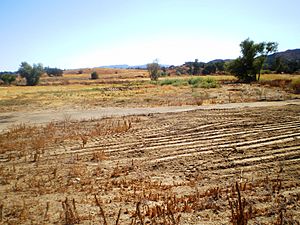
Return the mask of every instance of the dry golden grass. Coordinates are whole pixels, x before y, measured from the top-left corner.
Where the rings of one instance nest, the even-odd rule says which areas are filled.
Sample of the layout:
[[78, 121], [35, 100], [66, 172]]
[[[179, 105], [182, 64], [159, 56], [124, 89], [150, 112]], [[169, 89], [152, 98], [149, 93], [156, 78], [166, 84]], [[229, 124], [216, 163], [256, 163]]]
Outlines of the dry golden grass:
[[[146, 70], [127, 70], [95, 69], [99, 73], [100, 79], [94, 80], [90, 80], [90, 73], [93, 69], [86, 69], [83, 74], [76, 74], [76, 71], [67, 71], [63, 77], [42, 77], [40, 85], [31, 87], [23, 86], [16, 86], [0, 87], [0, 112], [22, 111], [46, 109], [50, 109], [79, 107], [84, 108], [99, 107], [143, 107], [192, 105], [220, 103], [244, 101], [250, 101], [259, 100], [260, 92], [268, 92], [269, 94], [269, 100], [278, 100], [278, 92], [277, 90], [272, 98], [273, 87], [278, 87], [282, 89], [289, 89], [288, 82], [296, 77], [289, 75], [262, 75], [262, 81], [256, 85], [244, 85], [229, 84], [236, 80], [233, 76], [218, 75], [204, 76], [207, 78], [213, 78], [222, 84], [217, 89], [205, 89], [182, 85], [174, 86], [168, 85], [162, 86], [158, 84], [151, 83]], [[171, 79], [186, 80], [191, 76], [174, 76], [170, 77], [163, 77], [159, 80]], [[280, 95], [282, 99], [289, 99], [288, 94], [283, 91]], [[265, 84], [270, 87], [258, 87]], [[265, 89], [259, 92], [255, 89]]]
[[299, 77], [299, 75], [283, 74], [262, 74], [260, 79], [262, 80], [260, 81], [269, 80], [293, 80]]

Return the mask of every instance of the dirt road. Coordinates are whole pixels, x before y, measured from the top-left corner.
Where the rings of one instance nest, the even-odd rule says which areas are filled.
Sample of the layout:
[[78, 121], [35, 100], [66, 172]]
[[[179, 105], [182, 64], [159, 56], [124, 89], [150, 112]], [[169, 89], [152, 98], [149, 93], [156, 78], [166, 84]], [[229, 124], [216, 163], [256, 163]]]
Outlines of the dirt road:
[[97, 119], [105, 117], [117, 116], [138, 115], [153, 113], [158, 113], [181, 112], [195, 110], [223, 109], [229, 109], [251, 107], [251, 108], [256, 107], [283, 106], [291, 104], [295, 104], [300, 105], [300, 100], [290, 100], [286, 101], [266, 102], [265, 101], [261, 102], [236, 103], [224, 104], [220, 104], [197, 106], [183, 106], [175, 107], [171, 106], [167, 107], [141, 108], [118, 108], [110, 107], [106, 108], [86, 109], [68, 109], [52, 111], [44, 111], [20, 112], [0, 113], [0, 131], [17, 124], [23, 123], [38, 124], [45, 123], [53, 121], [58, 121], [67, 119], [78, 120], [92, 119]]

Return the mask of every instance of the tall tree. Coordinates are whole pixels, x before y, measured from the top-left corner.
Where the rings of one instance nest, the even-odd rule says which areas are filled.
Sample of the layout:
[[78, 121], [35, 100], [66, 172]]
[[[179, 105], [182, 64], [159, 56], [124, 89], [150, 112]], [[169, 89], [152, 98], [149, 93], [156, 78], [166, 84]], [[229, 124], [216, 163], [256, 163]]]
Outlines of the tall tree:
[[26, 79], [26, 85], [29, 86], [33, 86], [38, 84], [40, 77], [44, 72], [44, 69], [42, 64], [41, 63], [37, 64], [33, 64], [33, 66], [32, 66], [26, 62], [22, 62], [18, 71], [18, 72], [21, 76], [22, 77]]
[[241, 56], [229, 63], [227, 68], [229, 72], [235, 75], [240, 81], [248, 83], [252, 82], [257, 80], [257, 73], [260, 80], [260, 74], [266, 59], [269, 54], [276, 51], [278, 44], [274, 42], [267, 42], [256, 43], [248, 38], [240, 43], [241, 50], [242, 56]]
[[224, 69], [225, 61], [221, 61], [219, 62], [215, 62], [214, 64], [216, 67], [216, 71], [219, 72], [224, 72]]
[[276, 52], [278, 47], [278, 43], [274, 42], [263, 42], [258, 45], [261, 45], [259, 50], [261, 51], [261, 55], [256, 58], [254, 63], [257, 69], [258, 73], [258, 80], [260, 80], [261, 70], [262, 70], [265, 63], [268, 55], [271, 53]]
[[206, 64], [202, 72], [204, 74], [202, 75], [207, 75], [216, 73], [216, 69], [217, 69], [216, 65], [212, 63], [207, 63], [209, 64]]
[[151, 63], [147, 64], [147, 69], [149, 73], [150, 79], [153, 80], [158, 80], [160, 68], [160, 66], [158, 62], [158, 59], [157, 59], [152, 62], [154, 63]]

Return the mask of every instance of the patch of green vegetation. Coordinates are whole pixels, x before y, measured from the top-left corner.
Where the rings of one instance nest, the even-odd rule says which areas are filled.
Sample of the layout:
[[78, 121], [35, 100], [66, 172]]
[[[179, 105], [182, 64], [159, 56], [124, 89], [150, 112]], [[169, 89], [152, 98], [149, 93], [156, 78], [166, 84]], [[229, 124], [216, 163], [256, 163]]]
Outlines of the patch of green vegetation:
[[188, 84], [194, 87], [197, 87], [199, 84], [203, 82], [203, 78], [199, 77], [194, 77], [192, 78], [191, 78], [188, 80]]
[[213, 78], [207, 77], [209, 78], [203, 78], [199, 80], [200, 81], [194, 83], [192, 86], [196, 88], [198, 87], [203, 88], [215, 88], [219, 86], [218, 82]]
[[193, 77], [195, 78], [190, 78], [188, 81], [189, 84], [194, 88], [200, 88], [198, 87], [204, 88], [215, 87], [217, 86], [211, 85], [209, 84], [212, 83], [213, 83], [213, 79], [209, 78], [204, 78], [206, 79], [199, 77]]
[[184, 86], [188, 85], [187, 80], [181, 79], [163, 79], [165, 80], [158, 81], [158, 84], [162, 86], [166, 85], [179, 86]]
[[191, 77], [193, 78], [185, 79], [166, 79], [158, 81], [152, 82], [150, 83], [163, 86], [165, 85], [180, 86], [185, 86], [190, 85], [194, 88], [215, 88], [219, 86], [218, 82], [213, 78], [209, 77], [205, 78], [199, 77]]

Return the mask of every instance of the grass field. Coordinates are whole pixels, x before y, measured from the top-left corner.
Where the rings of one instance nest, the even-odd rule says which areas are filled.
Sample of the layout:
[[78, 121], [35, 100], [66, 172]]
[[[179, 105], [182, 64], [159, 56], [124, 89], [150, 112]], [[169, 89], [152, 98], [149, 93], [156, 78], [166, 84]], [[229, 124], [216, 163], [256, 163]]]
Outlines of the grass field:
[[[82, 70], [83, 74], [73, 74], [77, 71], [69, 71], [62, 77], [42, 77], [41, 81], [39, 86], [28, 87], [24, 86], [16, 86], [0, 87], [0, 112], [37, 110], [44, 109], [51, 109], [76, 107], [87, 108], [112, 106], [125, 107], [137, 107], [168, 106], [193, 105], [233, 102], [244, 102], [260, 100], [280, 100], [293, 98], [293, 93], [288, 91], [289, 87], [285, 81], [295, 80], [295, 76], [289, 75], [262, 75], [261, 83], [250, 85], [237, 84], [231, 83], [236, 79], [232, 76], [222, 76], [218, 75], [199, 78], [203, 80], [212, 80], [216, 85], [213, 86], [189, 84], [189, 80], [198, 78], [191, 78], [190, 76], [164, 77], [160, 78], [158, 82], [150, 82], [147, 71], [139, 70], [123, 70], [97, 69], [101, 79], [95, 80], [90, 80], [90, 70]], [[273, 82], [279, 80], [281, 82]]]

